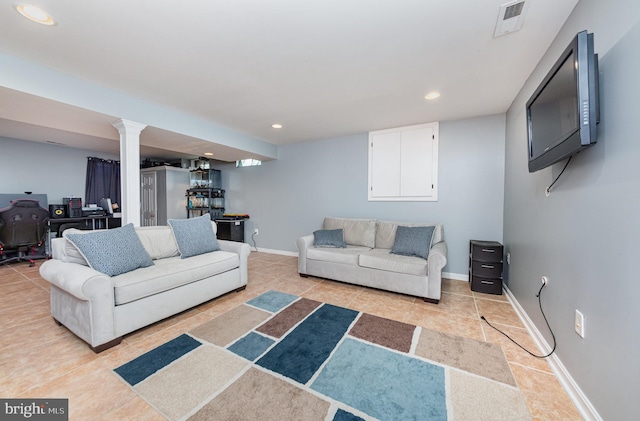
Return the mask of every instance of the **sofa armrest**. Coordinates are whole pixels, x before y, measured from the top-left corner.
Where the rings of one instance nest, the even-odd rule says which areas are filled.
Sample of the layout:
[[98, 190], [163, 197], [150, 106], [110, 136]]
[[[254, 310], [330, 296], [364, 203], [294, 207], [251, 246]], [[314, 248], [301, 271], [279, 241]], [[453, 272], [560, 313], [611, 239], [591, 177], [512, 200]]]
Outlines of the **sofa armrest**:
[[51, 295], [50, 300], [51, 314], [56, 321], [64, 325], [93, 347], [97, 347], [115, 339], [115, 296], [112, 278], [84, 265], [52, 259], [43, 263], [40, 268], [40, 275], [51, 284]]
[[299, 238], [296, 242], [297, 247], [299, 252], [298, 259], [298, 272], [301, 274], [306, 274], [306, 270], [307, 250], [312, 247], [314, 239], [314, 235], [308, 235]]
[[431, 247], [428, 258], [428, 292], [430, 297], [437, 299], [439, 299], [441, 295], [442, 271], [447, 262], [447, 255], [448, 249], [445, 241], [437, 242]]
[[89, 267], [74, 263], [60, 261], [56, 259], [45, 261], [40, 267], [40, 275], [51, 284], [81, 300], [107, 299], [113, 307], [114, 304], [114, 287], [110, 277]]
[[448, 249], [447, 245], [445, 241], [443, 241], [433, 244], [430, 250], [428, 257], [429, 261], [430, 266], [433, 258], [433, 262], [440, 270], [446, 266]]
[[238, 254], [240, 262], [241, 286], [247, 285], [248, 279], [248, 258], [251, 252], [250, 244], [238, 242], [225, 240], [217, 240], [221, 250]]

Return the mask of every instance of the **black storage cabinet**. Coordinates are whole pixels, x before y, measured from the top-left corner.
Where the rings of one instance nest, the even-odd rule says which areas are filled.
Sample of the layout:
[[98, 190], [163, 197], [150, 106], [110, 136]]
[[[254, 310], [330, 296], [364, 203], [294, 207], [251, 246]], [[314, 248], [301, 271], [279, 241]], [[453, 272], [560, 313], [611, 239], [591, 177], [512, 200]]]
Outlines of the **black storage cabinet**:
[[244, 242], [244, 220], [226, 219], [216, 219], [215, 221], [217, 225], [217, 238], [222, 240], [226, 240], [240, 242]]
[[500, 295], [502, 294], [503, 271], [503, 244], [493, 241], [488, 241], [470, 240], [469, 265], [469, 279], [471, 283], [471, 290], [477, 292]]

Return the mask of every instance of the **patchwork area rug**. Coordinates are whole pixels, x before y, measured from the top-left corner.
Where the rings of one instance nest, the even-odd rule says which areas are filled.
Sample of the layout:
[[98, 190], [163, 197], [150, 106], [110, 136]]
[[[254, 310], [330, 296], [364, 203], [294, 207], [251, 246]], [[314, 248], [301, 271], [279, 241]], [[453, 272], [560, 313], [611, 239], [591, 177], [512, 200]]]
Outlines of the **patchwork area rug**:
[[531, 418], [501, 348], [491, 344], [451, 335], [275, 291], [269, 291], [119, 367], [114, 370], [135, 392], [170, 420], [481, 420], [526, 420]]

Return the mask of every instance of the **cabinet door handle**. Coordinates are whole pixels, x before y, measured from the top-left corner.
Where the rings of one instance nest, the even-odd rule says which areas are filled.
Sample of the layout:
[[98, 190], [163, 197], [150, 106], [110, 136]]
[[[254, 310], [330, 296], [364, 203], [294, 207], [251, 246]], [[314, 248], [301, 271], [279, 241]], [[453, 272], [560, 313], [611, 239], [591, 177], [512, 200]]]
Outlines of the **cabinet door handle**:
[[490, 281], [488, 281], [482, 280], [481, 282], [482, 284], [486, 284], [493, 285], [494, 282]]
[[492, 265], [481, 265], [482, 268], [490, 269], [494, 269], [494, 266]]
[[495, 251], [495, 249], [482, 249], [482, 252], [494, 253]]

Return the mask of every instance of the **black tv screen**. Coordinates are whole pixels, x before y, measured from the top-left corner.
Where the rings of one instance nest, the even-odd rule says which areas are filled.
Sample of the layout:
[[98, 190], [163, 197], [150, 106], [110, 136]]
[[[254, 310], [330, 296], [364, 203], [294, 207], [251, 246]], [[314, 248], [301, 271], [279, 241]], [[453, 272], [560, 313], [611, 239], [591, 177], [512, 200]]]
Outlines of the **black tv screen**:
[[599, 118], [598, 77], [598, 59], [594, 52], [593, 35], [583, 31], [578, 33], [556, 62], [529, 100], [526, 105], [528, 134], [529, 172], [535, 172], [567, 158], [596, 143], [596, 128]]

